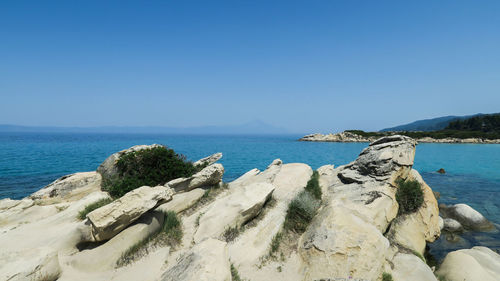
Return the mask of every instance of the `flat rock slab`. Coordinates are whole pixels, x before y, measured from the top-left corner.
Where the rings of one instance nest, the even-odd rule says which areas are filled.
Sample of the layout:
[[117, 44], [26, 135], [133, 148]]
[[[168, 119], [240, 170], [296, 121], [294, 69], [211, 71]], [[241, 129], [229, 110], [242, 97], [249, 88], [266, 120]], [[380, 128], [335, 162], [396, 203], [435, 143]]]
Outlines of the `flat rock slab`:
[[261, 182], [243, 186], [238, 186], [226, 196], [215, 201], [209, 208], [200, 218], [200, 224], [194, 236], [194, 240], [197, 244], [207, 238], [219, 238], [224, 231], [230, 227], [239, 227], [252, 218], [259, 214], [264, 204], [271, 196], [275, 188], [272, 184]]
[[172, 200], [161, 205], [156, 208], [157, 211], [160, 211], [165, 213], [169, 211], [173, 211], [179, 213], [189, 208], [195, 204], [204, 194], [206, 191], [200, 188], [197, 188], [187, 192], [176, 194], [172, 198]]
[[208, 239], [197, 245], [190, 251], [181, 257], [175, 266], [166, 271], [159, 280], [166, 281], [231, 281], [230, 265], [226, 243], [216, 239]]
[[87, 216], [92, 226], [92, 233], [96, 241], [101, 241], [109, 239], [114, 236], [137, 219], [143, 214], [149, 210], [157, 206], [159, 202], [171, 200], [173, 192], [170, 188], [162, 186], [153, 187], [143, 186], [127, 193], [122, 197], [109, 204], [90, 212]]

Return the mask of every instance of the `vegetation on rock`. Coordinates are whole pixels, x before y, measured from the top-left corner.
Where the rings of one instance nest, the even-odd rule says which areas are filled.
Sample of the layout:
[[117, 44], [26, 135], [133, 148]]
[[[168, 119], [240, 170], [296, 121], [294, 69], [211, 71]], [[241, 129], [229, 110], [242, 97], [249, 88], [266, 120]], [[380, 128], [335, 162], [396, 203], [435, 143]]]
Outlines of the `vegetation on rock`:
[[132, 190], [142, 186], [153, 186], [162, 185], [171, 180], [182, 177], [188, 177], [197, 172], [198, 168], [186, 160], [185, 156], [175, 153], [174, 150], [164, 147], [155, 147], [151, 148], [130, 152], [121, 156], [116, 165], [119, 173], [117, 178], [109, 180], [103, 181], [103, 189], [107, 191], [114, 197], [120, 197]]
[[105, 198], [97, 201], [86, 206], [85, 207], [82, 211], [79, 212], [78, 217], [80, 220], [84, 220], [86, 218], [87, 214], [95, 210], [112, 202], [113, 200], [109, 198]]
[[239, 273], [235, 266], [231, 263], [230, 269], [232, 280], [233, 281], [242, 281], [241, 276], [240, 278]]
[[391, 274], [389, 273], [384, 272], [382, 275], [382, 281], [393, 281], [393, 278]]
[[298, 233], [303, 233], [315, 215], [321, 203], [321, 199], [322, 193], [319, 184], [319, 172], [314, 171], [304, 190], [297, 195], [291, 202], [288, 207], [287, 213], [285, 218], [284, 227], [287, 230], [292, 230]]
[[414, 180], [409, 180], [405, 181], [400, 179], [396, 182], [398, 187], [396, 194], [396, 199], [399, 205], [398, 214], [407, 214], [412, 213], [418, 210], [422, 205], [424, 201], [424, 195], [421, 186], [419, 182]]
[[280, 231], [273, 237], [271, 242], [270, 249], [268, 256], [270, 257], [274, 257], [276, 252], [279, 250], [280, 245], [283, 238], [283, 233]]
[[322, 193], [321, 188], [319, 184], [319, 173], [316, 171], [314, 171], [311, 178], [310, 179], [307, 183], [305, 190], [315, 197], [316, 199], [321, 200]]
[[230, 227], [226, 228], [223, 234], [222, 235], [225, 241], [228, 242], [235, 241], [233, 240], [237, 238], [240, 233], [240, 229], [236, 226], [234, 227]]
[[294, 231], [298, 233], [303, 233], [311, 221], [320, 205], [320, 201], [315, 198], [312, 194], [306, 191], [303, 191], [296, 196], [289, 205], [286, 216], [284, 225], [285, 229]]

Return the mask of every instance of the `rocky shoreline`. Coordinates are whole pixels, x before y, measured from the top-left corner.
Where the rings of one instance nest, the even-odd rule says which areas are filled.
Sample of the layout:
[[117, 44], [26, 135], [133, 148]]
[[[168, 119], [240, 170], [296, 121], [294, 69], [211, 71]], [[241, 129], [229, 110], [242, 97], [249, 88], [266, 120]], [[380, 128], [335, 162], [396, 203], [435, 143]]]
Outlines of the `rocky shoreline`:
[[[94, 172], [77, 173], [63, 177], [22, 200], [0, 199], [0, 280], [202, 280], [211, 281], [250, 280], [304, 280], [435, 281], [442, 280], [495, 281], [500, 275], [500, 255], [485, 246], [449, 252], [438, 268], [425, 263], [426, 246], [445, 233], [460, 235], [460, 231], [499, 231], [485, 217], [467, 205], [439, 206], [433, 191], [413, 167], [416, 141], [404, 136], [389, 136], [374, 141], [362, 151], [356, 160], [345, 166], [324, 165], [315, 172], [305, 163], [284, 163], [277, 158], [263, 172], [254, 168], [230, 183], [222, 183], [224, 168], [218, 161], [223, 154], [215, 154], [195, 162], [203, 168], [189, 177], [175, 179], [157, 187], [142, 186], [87, 214], [82, 221], [77, 216], [87, 205], [102, 199], [112, 199], [102, 188], [103, 177], [116, 173], [116, 164], [121, 155], [153, 146], [138, 146], [113, 154]], [[289, 231], [284, 227], [292, 206], [308, 187], [315, 174], [320, 188], [319, 206], [303, 232]], [[417, 182], [422, 192], [422, 205], [410, 213], [402, 213], [396, 197], [400, 181]], [[154, 234], [168, 226], [167, 214], [179, 216], [182, 235], [179, 244], [163, 243], [152, 244]], [[123, 266], [122, 261], [132, 248], [141, 250]], [[308, 211], [305, 205], [298, 209]]]
[[[373, 142], [380, 137], [366, 137], [350, 132], [345, 131], [345, 132], [325, 134], [316, 133], [307, 135], [299, 139], [299, 141], [322, 142]], [[419, 143], [459, 143], [482, 144], [500, 144], [500, 139], [491, 140], [487, 139], [475, 138], [467, 138], [463, 139], [455, 138], [450, 138], [436, 139], [429, 137], [415, 139]]]

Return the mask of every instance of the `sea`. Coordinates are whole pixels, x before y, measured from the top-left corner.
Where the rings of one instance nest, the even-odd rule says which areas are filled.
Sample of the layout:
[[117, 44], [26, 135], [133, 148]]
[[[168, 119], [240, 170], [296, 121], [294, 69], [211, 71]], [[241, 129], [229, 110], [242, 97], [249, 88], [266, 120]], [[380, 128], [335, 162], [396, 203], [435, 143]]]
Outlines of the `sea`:
[[[297, 141], [300, 135], [173, 135], [147, 134], [106, 134], [72, 133], [0, 133], [0, 198], [20, 199], [34, 192], [58, 178], [71, 173], [95, 170], [112, 153], [140, 144], [164, 144], [194, 161], [217, 152], [224, 153], [221, 162], [225, 168], [224, 181], [232, 181], [251, 169], [256, 168], [263, 170], [276, 158], [280, 158], [285, 163], [299, 162], [308, 164], [314, 169], [326, 164], [343, 165], [354, 160], [369, 143], [337, 143], [303, 142]], [[500, 144], [429, 144], [417, 145], [414, 167], [434, 191], [441, 192], [439, 203], [451, 204], [466, 203], [480, 212], [500, 229]], [[451, 250], [483, 245], [500, 252], [500, 232], [497, 230], [488, 232], [467, 232], [460, 235], [442, 235], [440, 239], [430, 245], [429, 253], [439, 261]], [[441, 168], [445, 169], [447, 174], [439, 174], [435, 171]]]

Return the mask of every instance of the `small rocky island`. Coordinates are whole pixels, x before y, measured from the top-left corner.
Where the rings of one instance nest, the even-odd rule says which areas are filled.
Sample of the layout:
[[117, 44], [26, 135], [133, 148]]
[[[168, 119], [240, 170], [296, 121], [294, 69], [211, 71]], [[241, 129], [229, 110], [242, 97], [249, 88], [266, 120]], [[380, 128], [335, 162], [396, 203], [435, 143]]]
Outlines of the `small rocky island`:
[[[434, 194], [413, 166], [416, 142], [412, 138], [396, 135], [376, 139], [364, 149], [356, 160], [344, 166], [325, 165], [314, 172], [308, 165], [300, 163], [283, 163], [277, 158], [263, 171], [252, 169], [231, 183], [222, 182], [224, 167], [217, 162], [223, 155], [218, 153], [190, 164], [169, 149], [159, 145], [141, 145], [113, 154], [101, 164], [97, 171], [72, 174], [61, 178], [22, 200], [0, 199], [0, 280], [203, 280], [208, 281], [253, 280], [283, 280], [458, 281], [498, 281], [500, 274], [500, 255], [485, 247], [476, 247], [449, 252], [441, 265], [429, 266], [424, 258], [427, 243], [433, 242], [444, 232], [453, 232], [468, 228], [487, 232], [496, 227], [468, 205], [439, 206]], [[146, 159], [161, 159], [165, 161], [152, 163]], [[343, 139], [357, 137], [342, 134]]]
[[[322, 142], [372, 142], [379, 138], [383, 136], [388, 136], [397, 134], [401, 134], [401, 132], [368, 133], [357, 130], [349, 130], [342, 132], [338, 133], [322, 134], [318, 133], [312, 134], [307, 135], [299, 139], [299, 141]], [[421, 137], [413, 138], [419, 143], [461, 143], [484, 144], [500, 144], [500, 139], [474, 138], [460, 138], [452, 137], [436, 138], [425, 136]], [[413, 133], [408, 132], [409, 135]]]

